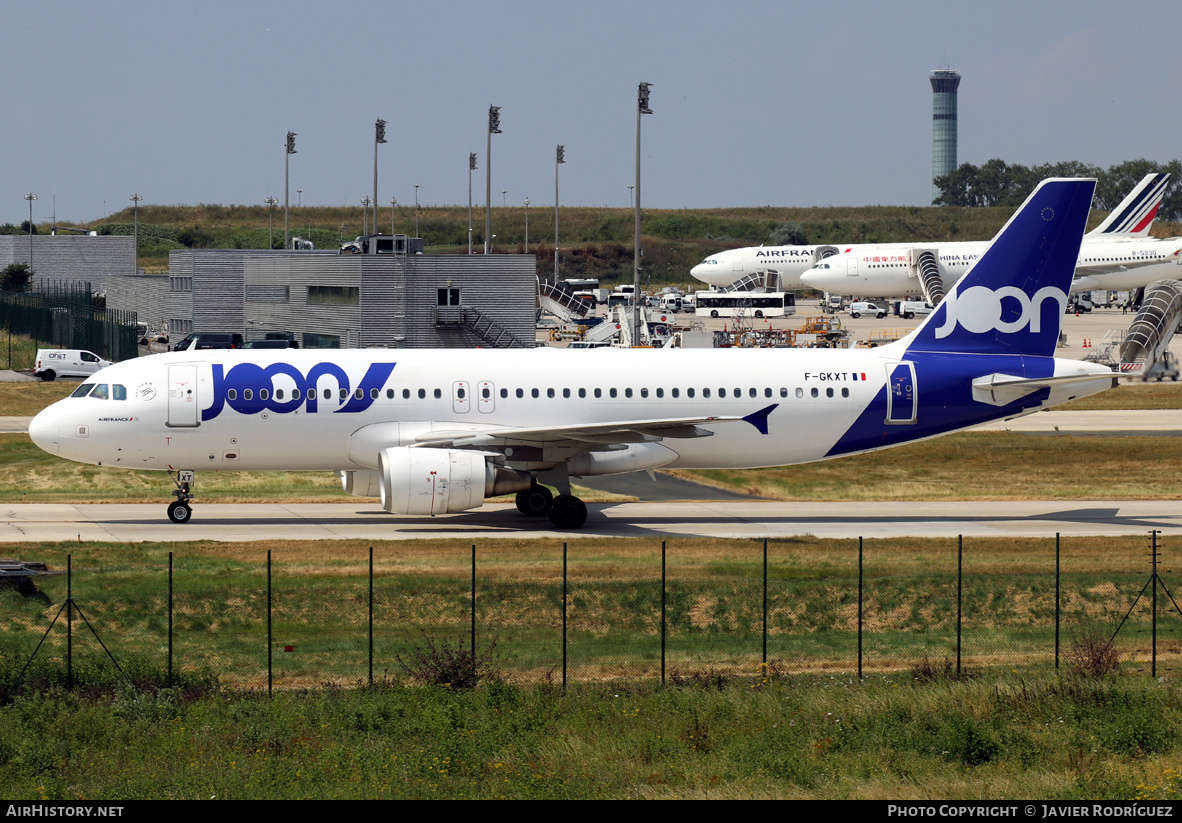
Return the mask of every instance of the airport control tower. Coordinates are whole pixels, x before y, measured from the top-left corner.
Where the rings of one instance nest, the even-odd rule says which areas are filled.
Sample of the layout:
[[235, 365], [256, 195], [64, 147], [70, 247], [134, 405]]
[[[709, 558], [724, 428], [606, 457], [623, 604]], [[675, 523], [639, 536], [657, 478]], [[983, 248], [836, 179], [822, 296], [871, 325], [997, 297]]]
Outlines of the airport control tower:
[[[933, 94], [932, 178], [948, 174], [957, 167], [957, 91], [960, 80], [959, 72], [949, 69], [939, 69], [931, 71], [930, 78]], [[940, 195], [939, 189], [933, 185], [933, 200]]]

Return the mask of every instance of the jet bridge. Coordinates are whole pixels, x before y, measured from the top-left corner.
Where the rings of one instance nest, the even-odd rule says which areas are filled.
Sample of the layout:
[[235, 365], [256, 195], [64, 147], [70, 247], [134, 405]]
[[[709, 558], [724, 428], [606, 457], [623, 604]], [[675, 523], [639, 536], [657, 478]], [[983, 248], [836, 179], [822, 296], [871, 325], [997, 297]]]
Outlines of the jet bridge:
[[[1172, 338], [1182, 321], [1182, 280], [1161, 280], [1148, 286], [1141, 307], [1120, 347], [1121, 371], [1141, 376], [1143, 380], [1155, 377], [1160, 380], [1163, 374], [1171, 376], [1176, 380], [1178, 374], [1176, 362], [1167, 351]], [[1139, 373], [1136, 367], [1140, 363]]]
[[909, 261], [910, 275], [917, 278], [926, 301], [936, 307], [945, 296], [945, 292], [938, 262], [938, 249], [909, 249]]

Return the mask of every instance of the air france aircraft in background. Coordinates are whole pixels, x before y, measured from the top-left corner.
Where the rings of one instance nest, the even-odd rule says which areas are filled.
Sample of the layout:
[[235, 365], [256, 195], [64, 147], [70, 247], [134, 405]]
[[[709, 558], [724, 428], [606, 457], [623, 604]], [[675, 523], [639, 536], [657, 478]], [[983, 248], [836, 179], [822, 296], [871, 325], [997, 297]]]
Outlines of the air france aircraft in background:
[[1031, 412], [1111, 388], [1117, 379], [1105, 366], [1053, 357], [1095, 180], [1049, 180], [1039, 185], [974, 267], [921, 326], [899, 342], [868, 350], [777, 349], [537, 350], [205, 350], [161, 354], [115, 364], [95, 374], [72, 395], [39, 413], [30, 424], [31, 439], [50, 454], [101, 466], [171, 471], [177, 486], [168, 514], [176, 523], [189, 521], [194, 472], [236, 470], [336, 470], [350, 494], [381, 498], [383, 508], [395, 514], [432, 515], [475, 509], [490, 497], [515, 492], [518, 509], [527, 516], [548, 516], [557, 528], [582, 527], [588, 510], [571, 492], [570, 478], [662, 468], [742, 468], [812, 462], [896, 446]]
[[[749, 247], [725, 251], [711, 255], [690, 270], [695, 278], [712, 286], [725, 287], [754, 273], [768, 271], [780, 275], [780, 289], [821, 288], [836, 294], [868, 296], [893, 296], [918, 292], [916, 278], [912, 277], [901, 291], [874, 292], [842, 290], [851, 283], [834, 284], [832, 289], [820, 284], [829, 270], [813, 269], [823, 261], [836, 254], [891, 258], [895, 264], [906, 266], [909, 261], [908, 250], [914, 248], [938, 249], [941, 266], [947, 271], [945, 290], [962, 275], [988, 245], [988, 241], [975, 242], [914, 243]], [[1119, 246], [1092, 249], [1093, 245], [1106, 241], [1147, 240], [1149, 245], [1143, 253], [1155, 254], [1169, 251], [1147, 237], [1169, 182], [1169, 174], [1155, 173], [1146, 176], [1097, 228], [1085, 235], [1080, 264], [1099, 257], [1131, 256], [1130, 249]], [[1091, 268], [1078, 274], [1108, 273], [1109, 269], [1098, 262]], [[1106, 288], [1122, 289], [1130, 286], [1114, 285]], [[1101, 288], [1088, 285], [1081, 289]], [[807, 271], [810, 279], [802, 278]], [[1171, 275], [1159, 275], [1151, 280]]]

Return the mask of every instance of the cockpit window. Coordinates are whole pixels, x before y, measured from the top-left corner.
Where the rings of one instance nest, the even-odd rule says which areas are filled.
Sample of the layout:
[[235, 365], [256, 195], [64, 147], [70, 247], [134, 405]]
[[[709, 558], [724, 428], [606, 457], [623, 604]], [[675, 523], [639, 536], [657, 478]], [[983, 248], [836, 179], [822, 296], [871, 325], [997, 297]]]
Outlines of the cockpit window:
[[84, 397], [88, 395], [94, 387], [94, 384], [83, 383], [69, 396], [73, 398], [80, 397]]
[[109, 399], [109, 388], [107, 384], [96, 384], [93, 390], [89, 396], [95, 399]]
[[112, 399], [119, 401], [127, 399], [127, 392], [125, 386], [118, 384], [112, 384]]

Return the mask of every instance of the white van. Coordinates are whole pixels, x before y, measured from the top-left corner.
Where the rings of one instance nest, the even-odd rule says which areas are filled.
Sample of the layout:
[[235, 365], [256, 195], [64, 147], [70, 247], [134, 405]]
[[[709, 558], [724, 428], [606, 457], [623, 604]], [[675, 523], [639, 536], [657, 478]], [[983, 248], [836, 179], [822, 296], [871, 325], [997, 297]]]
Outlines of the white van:
[[38, 350], [36, 355], [34, 375], [47, 382], [52, 381], [59, 377], [86, 377], [107, 366], [112, 365], [111, 361], [107, 361], [88, 351], [82, 350]]
[[934, 311], [935, 307], [930, 303], [923, 301], [900, 301], [896, 306], [896, 314], [906, 319], [912, 319], [917, 316], [924, 316], [929, 314]]
[[863, 314], [872, 315], [880, 319], [886, 316], [886, 309], [882, 308], [871, 302], [854, 302], [849, 305], [848, 310], [850, 317], [857, 319]]

